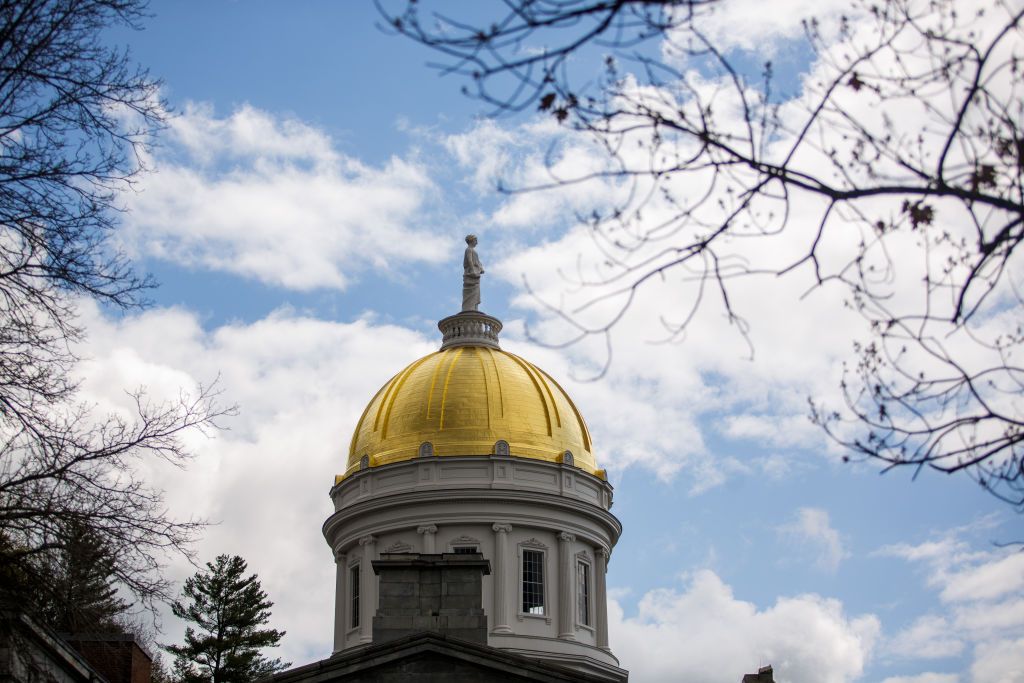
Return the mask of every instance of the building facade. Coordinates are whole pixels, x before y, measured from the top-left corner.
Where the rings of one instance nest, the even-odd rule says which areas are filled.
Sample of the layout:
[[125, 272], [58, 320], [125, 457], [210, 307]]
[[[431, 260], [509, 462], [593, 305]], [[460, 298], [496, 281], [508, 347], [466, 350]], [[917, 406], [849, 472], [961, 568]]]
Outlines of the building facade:
[[[500, 321], [472, 309], [441, 320], [441, 349], [412, 363], [387, 382], [369, 402], [353, 433], [345, 472], [337, 477], [331, 495], [335, 509], [322, 528], [336, 560], [335, 655], [343, 657], [373, 645], [380, 586], [373, 562], [408, 554], [481, 556], [490, 566], [480, 580], [480, 601], [487, 618], [486, 647], [598, 680], [621, 681], [627, 678], [609, 644], [605, 578], [609, 559], [622, 529], [612, 512], [612, 488], [596, 462], [587, 425], [567, 393], [544, 371], [499, 347]], [[411, 633], [423, 615], [407, 615]]]

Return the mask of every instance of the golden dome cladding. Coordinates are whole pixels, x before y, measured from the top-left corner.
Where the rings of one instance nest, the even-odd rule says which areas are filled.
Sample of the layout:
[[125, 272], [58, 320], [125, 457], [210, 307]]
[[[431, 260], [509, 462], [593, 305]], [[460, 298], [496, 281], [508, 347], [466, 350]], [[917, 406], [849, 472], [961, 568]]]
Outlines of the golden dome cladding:
[[415, 361], [385, 384], [372, 399], [358, 422], [352, 439], [345, 476], [358, 469], [364, 454], [374, 466], [416, 458], [424, 441], [432, 444], [434, 456], [492, 454], [499, 439], [508, 442], [511, 455], [561, 463], [564, 451], [571, 451], [575, 465], [590, 473], [605, 476], [597, 468], [587, 427], [571, 399], [549, 375], [520, 357], [498, 349], [479, 346], [458, 346], [439, 351]]

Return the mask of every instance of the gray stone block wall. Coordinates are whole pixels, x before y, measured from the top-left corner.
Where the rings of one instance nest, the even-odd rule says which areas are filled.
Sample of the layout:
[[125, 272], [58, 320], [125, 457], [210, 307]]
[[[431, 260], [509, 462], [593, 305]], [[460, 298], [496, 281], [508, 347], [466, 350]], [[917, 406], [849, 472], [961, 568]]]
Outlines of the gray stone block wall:
[[372, 623], [373, 642], [382, 643], [426, 631], [454, 637], [483, 644], [487, 643], [487, 617], [482, 606], [482, 575], [490, 573], [490, 563], [480, 554], [434, 554], [402, 553], [398, 554], [383, 554], [380, 559], [372, 562], [373, 569], [379, 576], [379, 607]]

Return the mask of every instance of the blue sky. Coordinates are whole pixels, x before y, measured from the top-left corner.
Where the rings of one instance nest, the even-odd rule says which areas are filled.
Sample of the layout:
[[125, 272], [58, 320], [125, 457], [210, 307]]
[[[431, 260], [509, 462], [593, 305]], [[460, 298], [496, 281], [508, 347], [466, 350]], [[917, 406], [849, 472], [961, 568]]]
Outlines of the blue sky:
[[[504, 344], [552, 373], [576, 400], [593, 433], [598, 460], [609, 469], [624, 534], [610, 561], [614, 650], [635, 680], [730, 681], [771, 661], [780, 681], [873, 681], [929, 683], [1024, 681], [1024, 564], [1021, 555], [992, 542], [1021, 539], [1021, 517], [961, 476], [880, 471], [869, 464], [847, 464], [807, 419], [806, 396], [835, 390], [835, 370], [849, 354], [856, 323], [842, 317], [836, 294], [827, 290], [801, 300], [806, 283], [755, 282], [740, 294], [753, 323], [754, 359], [713, 309], [698, 318], [684, 344], [651, 345], [650, 318], [671, 305], [672, 291], [651, 294], [615, 338], [616, 362], [600, 382], [576, 381], [600, 360], [587, 345], [562, 351], [537, 346], [523, 335], [524, 320], [540, 334], [558, 330], [523, 289], [523, 275], [550, 302], [573, 296], [556, 272], [583, 250], [572, 214], [602, 199], [602, 188], [509, 197], [494, 192], [495, 178], [536, 179], [551, 141], [563, 145], [559, 164], [587, 164], [594, 150], [532, 115], [485, 120], [480, 105], [460, 95], [461, 82], [424, 66], [432, 54], [404, 39], [384, 34], [370, 2], [154, 2], [142, 31], [116, 30], [109, 35], [164, 82], [163, 95], [174, 112], [115, 237], [139, 265], [162, 281], [149, 311], [121, 317], [83, 305], [89, 336], [82, 393], [101, 408], [122, 407], [122, 388], [145, 384], [155, 395], [219, 378], [227, 399], [239, 404], [240, 412], [216, 438], [192, 437], [197, 458], [186, 472], [154, 470], [174, 512], [217, 520], [198, 545], [200, 560], [227, 551], [245, 556], [275, 603], [275, 626], [287, 630], [282, 655], [298, 664], [329, 655], [334, 565], [318, 530], [331, 509], [326, 492], [343, 465], [352, 428], [364, 404], [392, 374], [439, 344], [435, 321], [459, 309], [462, 235], [476, 231], [485, 268], [483, 309], [506, 321]], [[791, 70], [803, 54], [791, 20], [809, 5], [792, 0], [765, 30]], [[167, 616], [165, 642], [178, 638], [182, 626]], [[169, 570], [180, 581], [191, 569], [175, 560]], [[842, 3], [818, 3], [814, 11], [831, 12]], [[798, 89], [798, 72], [782, 78]]]

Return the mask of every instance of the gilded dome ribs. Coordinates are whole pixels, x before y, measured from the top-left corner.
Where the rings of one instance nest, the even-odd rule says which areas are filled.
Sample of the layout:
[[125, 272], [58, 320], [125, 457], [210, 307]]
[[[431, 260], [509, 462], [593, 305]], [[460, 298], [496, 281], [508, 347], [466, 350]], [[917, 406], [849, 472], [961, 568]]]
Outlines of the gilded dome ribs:
[[353, 434], [350, 444], [349, 458], [352, 459], [355, 453], [355, 447], [359, 436], [365, 422], [367, 416], [376, 399], [384, 390], [388, 385], [386, 385], [378, 391], [367, 405], [360, 417]]
[[488, 429], [490, 429], [492, 425], [491, 416], [491, 398], [492, 394], [489, 390], [489, 383], [487, 375], [487, 369], [485, 366], [483, 357], [479, 350], [475, 349], [476, 353], [474, 354], [479, 362], [483, 379], [485, 390], [483, 399], [484, 401], [487, 424]]
[[507, 353], [508, 357], [514, 360], [525, 372], [531, 381], [537, 393], [544, 410], [547, 431], [546, 432], [547, 436], [552, 436], [552, 426], [549, 407], [542, 390], [537, 379], [530, 370], [529, 364], [524, 361], [514, 354]]
[[384, 417], [382, 433], [382, 440], [387, 438], [388, 423], [394, 404], [402, 386], [410, 375], [421, 365], [427, 360], [437, 354], [431, 354], [417, 361], [411, 365], [399, 376], [397, 381], [393, 383], [395, 389], [391, 392], [390, 397], [385, 396], [385, 401], [388, 403], [387, 410]]
[[450, 382], [452, 372], [465, 347], [457, 348], [449, 365], [444, 384], [441, 402], [441, 409], [440, 414], [439, 429], [444, 430], [444, 419], [449, 382]]
[[[588, 428], [580, 412], [572, 401], [567, 401], [575, 416], [582, 434], [584, 442], [584, 446], [587, 451], [591, 451], [591, 442]], [[558, 382], [540, 368], [536, 369], [545, 376], [559, 391], [564, 396], [569, 396]]]
[[544, 379], [538, 369], [531, 365], [531, 369], [537, 374], [547, 394], [552, 406], [554, 413], [557, 425], [560, 429], [562, 426], [558, 406], [549, 384]]
[[434, 394], [436, 385], [437, 377], [444, 362], [436, 362], [434, 365], [434, 369], [432, 374], [430, 386], [427, 398], [425, 419], [430, 420], [432, 401]]
[[384, 394], [377, 406], [377, 410], [375, 416], [373, 429], [374, 433], [380, 429], [380, 420], [387, 404], [388, 398], [395, 386], [396, 381], [402, 373], [398, 373], [390, 379], [382, 390]]
[[498, 369], [497, 361], [492, 350], [487, 348], [485, 348], [492, 367], [496, 381], [498, 402], [500, 411], [499, 415], [502, 419], [505, 417], [504, 402], [504, 396], [501, 381], [501, 374]]
[[528, 361], [496, 348], [466, 344], [448, 348], [415, 361], [388, 381], [376, 394], [358, 422], [350, 447], [346, 475], [359, 471], [359, 457], [369, 454], [372, 467], [414, 459], [425, 441], [434, 445], [434, 456], [459, 455], [490, 455], [497, 441], [507, 441], [512, 456], [560, 463], [565, 450], [573, 452], [575, 466], [603, 477], [593, 458], [591, 438], [584, 420], [568, 395], [554, 379]]

